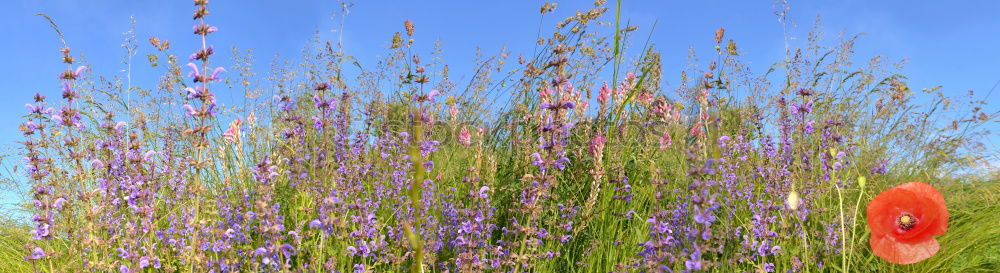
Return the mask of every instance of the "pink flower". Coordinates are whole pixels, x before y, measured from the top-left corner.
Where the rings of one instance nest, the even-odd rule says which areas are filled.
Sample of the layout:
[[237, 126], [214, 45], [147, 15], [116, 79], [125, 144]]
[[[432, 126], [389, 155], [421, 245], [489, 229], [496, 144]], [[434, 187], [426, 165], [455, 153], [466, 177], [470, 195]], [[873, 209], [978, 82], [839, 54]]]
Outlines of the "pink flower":
[[255, 112], [252, 112], [248, 115], [247, 120], [248, 124], [251, 125], [251, 126], [255, 124], [255, 122], [257, 119], [255, 115]]
[[553, 92], [553, 91], [551, 88], [547, 87], [544, 89], [539, 91], [539, 97], [543, 99], [550, 97]]
[[659, 115], [665, 119], [670, 119], [672, 112], [673, 105], [661, 100], [657, 101], [656, 105], [653, 109], [654, 113]]
[[668, 131], [665, 130], [663, 134], [659, 140], [660, 145], [659, 149], [664, 150], [668, 148], [672, 145], [672, 138]]
[[702, 121], [699, 121], [695, 123], [695, 124], [691, 129], [689, 133], [689, 135], [694, 136], [699, 136], [702, 134], [702, 130], [701, 130], [703, 125]]
[[240, 134], [240, 126], [242, 122], [242, 118], [238, 118], [230, 123], [229, 128], [224, 132], [223, 137], [226, 142], [232, 143], [237, 142], [238, 138]]
[[589, 151], [592, 156], [597, 157], [602, 154], [603, 154], [603, 151], [605, 144], [607, 140], [603, 136], [599, 135], [595, 137], [594, 137], [591, 142], [589, 146]]
[[449, 109], [449, 114], [451, 118], [456, 118], [458, 113], [458, 110], [456, 105], [454, 104], [452, 104]]
[[612, 91], [608, 86], [607, 82], [604, 82], [602, 86], [599, 91], [598, 97], [597, 98], [600, 105], [605, 105], [610, 97]]
[[467, 147], [471, 146], [471, 135], [465, 126], [460, 131], [458, 137], [458, 142], [463, 145]]
[[707, 105], [708, 103], [709, 92], [708, 89], [704, 89], [700, 91], [698, 98], [699, 102], [704, 105]]

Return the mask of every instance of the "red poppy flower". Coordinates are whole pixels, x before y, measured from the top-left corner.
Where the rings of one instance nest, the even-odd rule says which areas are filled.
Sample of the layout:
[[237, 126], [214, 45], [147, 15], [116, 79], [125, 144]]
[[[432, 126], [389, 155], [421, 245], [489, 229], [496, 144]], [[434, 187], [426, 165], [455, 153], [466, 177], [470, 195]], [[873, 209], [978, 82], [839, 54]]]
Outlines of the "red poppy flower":
[[937, 253], [940, 247], [934, 236], [939, 236], [947, 231], [949, 215], [942, 194], [929, 185], [919, 182], [909, 182], [883, 192], [876, 196], [869, 204], [867, 208], [867, 222], [871, 232], [870, 245], [875, 255], [889, 262], [896, 264], [912, 264], [928, 258]]

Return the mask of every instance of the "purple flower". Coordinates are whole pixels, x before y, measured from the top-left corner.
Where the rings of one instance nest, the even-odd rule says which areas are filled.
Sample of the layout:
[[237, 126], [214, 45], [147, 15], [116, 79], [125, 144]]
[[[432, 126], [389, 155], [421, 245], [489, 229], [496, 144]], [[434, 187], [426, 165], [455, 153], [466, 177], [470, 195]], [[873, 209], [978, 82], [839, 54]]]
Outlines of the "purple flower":
[[435, 102], [435, 96], [437, 96], [441, 94], [441, 92], [435, 89], [432, 89], [427, 95], [427, 100], [432, 101], [430, 102]]
[[217, 81], [221, 79], [218, 76], [219, 73], [227, 71], [222, 67], [218, 67], [214, 69], [210, 77], [209, 76], [209, 80], [213, 81]]
[[694, 218], [695, 222], [699, 223], [700, 224], [709, 224], [713, 222], [716, 218], [715, 216], [711, 214], [708, 210], [701, 210], [699, 209], [695, 215]]
[[87, 69], [87, 67], [85, 66], [80, 66], [75, 70], [74, 75], [77, 77], [79, 77], [83, 71]]
[[189, 63], [185, 66], [187, 66], [192, 69], [192, 71], [189, 75], [189, 77], [200, 78], [201, 76], [199, 68], [193, 63]]
[[61, 210], [63, 207], [66, 201], [66, 199], [62, 197], [59, 197], [53, 202], [52, 207], [56, 209], [57, 210]]
[[195, 110], [191, 105], [187, 104], [183, 105], [184, 110], [185, 109], [187, 117], [188, 116], [194, 116], [198, 115], [198, 111]]
[[38, 260], [47, 257], [47, 255], [42, 248], [38, 247], [34, 247], [32, 251], [29, 256], [26, 257], [26, 260]]

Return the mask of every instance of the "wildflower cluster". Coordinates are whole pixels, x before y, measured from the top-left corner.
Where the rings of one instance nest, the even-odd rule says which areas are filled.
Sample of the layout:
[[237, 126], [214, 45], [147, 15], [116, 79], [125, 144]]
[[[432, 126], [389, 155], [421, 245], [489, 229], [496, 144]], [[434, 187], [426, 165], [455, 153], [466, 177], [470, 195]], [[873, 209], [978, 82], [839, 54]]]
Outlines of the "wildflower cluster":
[[[539, 39], [536, 54], [510, 62], [507, 50], [481, 60], [468, 85], [454, 83], [438, 49], [421, 58], [416, 22], [405, 20], [376, 66], [362, 66], [343, 52], [341, 43], [313, 41], [298, 62], [277, 62], [269, 75], [257, 76], [250, 56], [234, 53], [233, 82], [246, 88], [242, 95], [220, 83], [225, 67], [211, 64], [216, 52], [206, 37], [219, 29], [206, 23], [209, 0], [195, 0], [193, 32], [203, 44], [185, 62], [170, 54], [170, 42], [156, 38], [149, 40], [166, 63], [160, 83], [132, 104], [114, 103], [115, 84], [93, 84], [66, 49], [61, 50], [68, 69], [60, 74], [63, 101], [57, 105], [36, 94], [20, 127], [31, 219], [15, 271], [76, 272], [546, 272], [579, 271], [608, 272], [793, 272], [866, 270], [872, 254], [894, 263], [914, 263], [930, 257], [927, 251], [946, 251], [935, 238], [949, 229], [943, 195], [927, 184], [904, 184], [874, 198], [870, 192], [892, 188], [903, 174], [918, 173], [900, 157], [938, 162], [937, 168], [919, 171], [929, 175], [977, 154], [961, 145], [974, 140], [890, 108], [913, 105], [900, 78], [849, 66], [850, 47], [813, 45], [841, 55], [837, 61], [799, 51], [783, 63], [789, 70], [781, 83], [752, 75], [740, 60], [737, 45], [720, 29], [713, 35], [719, 59], [681, 74], [678, 87], [665, 88], [659, 53], [646, 47], [633, 68], [622, 64], [629, 36], [638, 28], [607, 22], [605, 0], [558, 23], [553, 34]], [[223, 91], [245, 96], [244, 103], [227, 101]], [[958, 119], [973, 129], [988, 119]], [[859, 94], [882, 97], [876, 102], [858, 102]], [[910, 128], [905, 131], [871, 133], [881, 127]], [[545, 3], [542, 14], [556, 13], [557, 4]], [[159, 55], [149, 54], [152, 67], [158, 67]], [[914, 144], [934, 152], [907, 148]]]

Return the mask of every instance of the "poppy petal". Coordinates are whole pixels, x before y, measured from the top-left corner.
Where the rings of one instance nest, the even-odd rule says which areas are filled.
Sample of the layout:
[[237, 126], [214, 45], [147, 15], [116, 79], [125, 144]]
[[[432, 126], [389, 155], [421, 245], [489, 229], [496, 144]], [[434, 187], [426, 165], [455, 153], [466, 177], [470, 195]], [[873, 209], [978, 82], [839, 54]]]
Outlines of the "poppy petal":
[[873, 234], [880, 235], [890, 234], [896, 231], [897, 227], [895, 221], [902, 211], [911, 211], [916, 209], [911, 202], [916, 196], [910, 191], [897, 188], [893, 188], [883, 192], [878, 195], [868, 204], [867, 211], [867, 222]]
[[897, 241], [892, 236], [879, 236], [873, 235], [870, 239], [870, 245], [874, 254], [879, 257], [891, 263], [898, 264], [911, 264], [916, 263], [931, 257], [940, 250], [940, 245], [934, 238], [920, 242], [910, 243], [905, 243]]
[[943, 235], [947, 231], [949, 216], [946, 204], [942, 194], [930, 185], [919, 182], [909, 182], [896, 187], [898, 188], [905, 189], [915, 193], [919, 196], [926, 198], [932, 203], [924, 205], [930, 210], [937, 210], [936, 212], [937, 216], [936, 225], [932, 225], [927, 232], [931, 233], [935, 236]]

